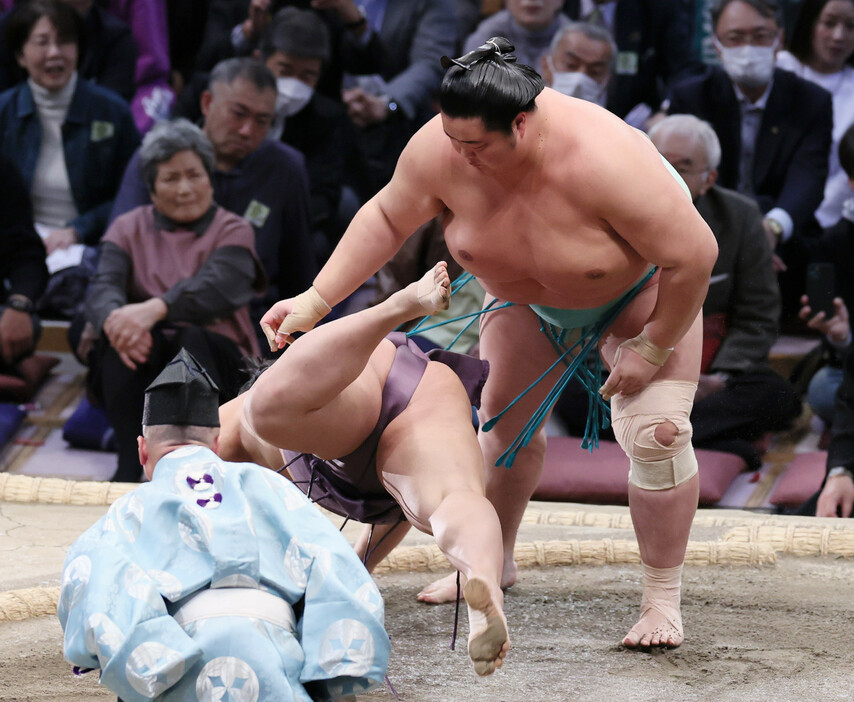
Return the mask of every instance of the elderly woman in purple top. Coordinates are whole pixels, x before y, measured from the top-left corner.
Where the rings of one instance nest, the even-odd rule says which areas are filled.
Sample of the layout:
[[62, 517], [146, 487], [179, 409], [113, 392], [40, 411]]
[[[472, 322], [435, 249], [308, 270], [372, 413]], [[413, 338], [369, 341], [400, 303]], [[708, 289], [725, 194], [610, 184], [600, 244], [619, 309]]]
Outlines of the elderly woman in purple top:
[[136, 208], [116, 219], [104, 237], [98, 271], [88, 294], [84, 312], [86, 327], [77, 354], [90, 365], [89, 386], [93, 396], [102, 404], [119, 442], [119, 461], [114, 480], [138, 480], [141, 472], [135, 445], [140, 429], [145, 388], [182, 346], [186, 348], [206, 367], [221, 390], [221, 400], [233, 398], [241, 382], [242, 356], [258, 354], [257, 341], [250, 322], [247, 302], [264, 287], [264, 276], [254, 250], [254, 231], [246, 221], [214, 204], [210, 178], [214, 165], [213, 148], [203, 132], [185, 120], [158, 123], [146, 136], [140, 151], [140, 164], [153, 204]]

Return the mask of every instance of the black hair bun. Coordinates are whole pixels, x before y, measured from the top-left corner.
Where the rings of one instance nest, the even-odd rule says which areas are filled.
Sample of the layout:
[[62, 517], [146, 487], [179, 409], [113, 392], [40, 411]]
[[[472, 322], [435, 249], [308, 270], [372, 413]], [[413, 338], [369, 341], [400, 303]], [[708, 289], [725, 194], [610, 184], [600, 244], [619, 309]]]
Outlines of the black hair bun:
[[508, 38], [502, 37], [494, 37], [487, 40], [484, 44], [456, 59], [445, 56], [441, 57], [440, 61], [442, 68], [447, 69], [454, 65], [458, 66], [466, 70], [471, 70], [472, 67], [480, 61], [497, 56], [508, 62], [515, 62], [516, 58], [512, 53], [515, 48]]

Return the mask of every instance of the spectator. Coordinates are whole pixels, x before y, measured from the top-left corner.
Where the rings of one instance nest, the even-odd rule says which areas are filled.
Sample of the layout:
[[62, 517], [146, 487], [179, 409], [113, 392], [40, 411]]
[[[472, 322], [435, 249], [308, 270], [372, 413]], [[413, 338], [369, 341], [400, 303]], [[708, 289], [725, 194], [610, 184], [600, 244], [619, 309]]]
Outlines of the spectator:
[[[341, 36], [348, 31], [344, 24], [361, 18], [357, 5], [349, 0], [329, 2], [323, 0], [323, 9], [313, 0], [211, 0], [201, 48], [198, 53], [196, 64], [197, 71], [208, 73], [216, 63], [231, 57], [251, 55], [257, 48], [265, 29], [272, 21], [273, 16], [284, 7], [294, 6], [300, 9], [310, 9], [323, 18], [331, 34], [331, 59], [324, 71], [318, 86], [319, 92], [340, 101], [342, 68], [340, 54]], [[245, 28], [255, 25], [259, 27], [258, 33], [247, 37], [243, 34]]]
[[815, 225], [813, 214], [820, 204], [826, 180], [832, 133], [832, 101], [826, 90], [789, 72], [774, 68], [774, 57], [782, 39], [778, 6], [774, 0], [717, 0], [712, 12], [716, 48], [723, 67], [710, 67], [705, 75], [687, 79], [672, 88], [668, 113], [691, 113], [711, 123], [721, 143], [722, 158], [719, 170], [719, 184], [755, 199], [764, 215], [763, 223], [768, 241], [779, 255], [774, 260], [777, 271], [788, 270], [780, 279], [783, 298], [783, 313], [787, 318], [798, 310], [798, 299], [803, 291], [805, 255], [803, 239], [811, 236]]
[[536, 68], [551, 46], [553, 38], [559, 30], [569, 23], [569, 19], [560, 12], [562, 0], [507, 0], [505, 9], [498, 12], [483, 20], [474, 31], [464, 42], [463, 52], [468, 52], [476, 48], [492, 37], [499, 36], [508, 38], [515, 48], [514, 52], [519, 62]]
[[132, 100], [131, 107], [139, 131], [144, 134], [156, 121], [167, 117], [175, 97], [169, 84], [170, 74], [169, 41], [165, 0], [104, 0], [109, 11], [129, 26], [138, 47], [138, 55], [135, 73], [135, 93]]
[[[835, 292], [837, 297], [834, 301], [834, 315], [827, 319], [822, 313], [813, 315], [806, 295], [801, 300], [803, 306], [799, 314], [809, 327], [822, 333], [822, 364], [810, 380], [807, 392], [807, 400], [813, 412], [829, 426], [832, 422], [835, 411], [835, 395], [842, 381], [843, 358], [848, 352], [851, 342], [851, 330], [848, 311], [854, 308], [854, 193], [849, 185], [849, 199], [845, 201], [841, 220], [817, 240], [808, 242], [811, 261], [830, 263], [834, 265]], [[849, 183], [854, 179], [854, 126], [850, 126], [841, 137], [838, 150], [838, 159]]]
[[[84, 34], [80, 45], [81, 53], [78, 70], [81, 76], [115, 92], [129, 103], [135, 91], [134, 73], [137, 54], [136, 45], [128, 27], [92, 0], [64, 0], [78, 11], [83, 18]], [[0, 91], [8, 89], [26, 78], [26, 74], [9, 51], [5, 41], [0, 41]], [[0, 21], [0, 38], [5, 36], [8, 13]]]
[[684, 77], [701, 72], [703, 67], [692, 51], [692, 23], [687, 15], [684, 0], [564, 0], [563, 13], [573, 20], [582, 20], [607, 28], [614, 38], [618, 49], [615, 59], [614, 78], [609, 85], [606, 107], [633, 126], [644, 128], [650, 115], [657, 109], [666, 95], [665, 89]]
[[15, 162], [28, 186], [32, 198], [35, 222], [42, 227], [48, 254], [76, 243], [97, 244], [102, 236], [122, 172], [140, 139], [127, 105], [116, 94], [77, 76], [78, 51], [83, 31], [83, 20], [71, 6], [57, 0], [33, 0], [16, 6], [8, 25], [9, 49], [28, 74], [28, 80], [0, 95], [0, 150]]
[[145, 389], [182, 346], [202, 361], [219, 387], [222, 402], [235, 397], [241, 381], [242, 355], [258, 355], [259, 346], [249, 318], [247, 304], [263, 284], [263, 272], [254, 251], [254, 234], [248, 223], [214, 203], [211, 183], [215, 152], [202, 131], [184, 120], [160, 123], [147, 134], [138, 156], [143, 180], [154, 204], [133, 209], [114, 221], [104, 239], [98, 271], [88, 294], [84, 314], [87, 324], [77, 354], [90, 365], [88, 384], [94, 398], [101, 403], [115, 433], [119, 448], [118, 465], [113, 481], [137, 481], [141, 475], [135, 440], [140, 432]]
[[838, 157], [838, 145], [843, 133], [854, 120], [854, 33], [854, 0], [806, 0], [801, 7], [800, 15], [788, 42], [788, 51], [779, 52], [776, 65], [818, 85], [831, 93], [833, 102], [833, 143], [830, 154], [828, 176], [824, 189], [824, 197], [815, 215], [822, 229], [837, 223], [842, 215], [842, 203], [851, 196], [847, 177], [840, 165]]
[[[280, 297], [294, 294], [312, 281], [317, 269], [309, 225], [308, 204], [308, 181], [303, 157], [291, 147], [265, 138], [275, 113], [276, 83], [268, 68], [253, 59], [230, 59], [217, 65], [209, 79], [209, 89], [203, 93], [200, 102], [205, 121], [203, 129], [214, 148], [215, 168], [212, 178], [215, 201], [223, 208], [247, 219], [255, 230], [255, 246], [270, 283], [266, 296], [253, 300], [250, 308], [253, 322], [257, 322], [269, 306]], [[113, 210], [112, 218], [151, 201], [148, 188], [140, 175], [138, 153], [128, 164]]]
[[593, 24], [578, 22], [573, 22], [566, 25], [555, 34], [549, 50], [540, 62], [540, 72], [550, 87], [564, 94], [593, 102], [604, 107], [607, 99], [607, 89], [612, 77], [612, 68], [617, 50], [608, 30]]
[[269, 136], [296, 148], [305, 156], [309, 180], [311, 224], [313, 231], [319, 232], [318, 260], [324, 260], [343, 231], [338, 222], [338, 211], [345, 174], [348, 143], [352, 142], [353, 129], [341, 104], [316, 91], [324, 67], [330, 61], [330, 42], [328, 29], [317, 13], [288, 6], [276, 14], [274, 23], [267, 31], [260, 44], [260, 58], [277, 78], [277, 94], [276, 113]]
[[656, 124], [650, 132], [650, 139], [686, 182], [698, 211], [714, 233], [719, 249], [703, 308], [704, 344], [700, 379], [691, 415], [695, 447], [737, 453], [746, 459], [750, 468], [759, 469], [762, 461], [753, 443], [768, 432], [786, 429], [801, 412], [801, 402], [793, 386], [769, 367], [768, 353], [777, 338], [780, 309], [780, 295], [771, 262], [771, 252], [762, 227], [762, 216], [752, 200], [715, 184], [721, 151], [717, 137], [709, 124], [689, 115], [673, 115]]
[[0, 374], [15, 374], [15, 367], [20, 360], [32, 354], [40, 332], [39, 320], [35, 313], [34, 303], [41, 295], [46, 285], [48, 276], [45, 261], [44, 245], [34, 229], [30, 204], [27, 189], [14, 164], [8, 157], [0, 153], [0, 297], [2, 304], [0, 311]]
[[442, 55], [453, 55], [457, 42], [454, 0], [373, 0], [365, 3], [366, 14], [353, 21], [343, 20], [349, 6], [354, 7], [352, 0], [325, 0], [324, 5], [337, 5], [339, 14], [347, 29], [342, 38], [342, 62], [347, 71], [342, 97], [353, 122], [359, 130], [359, 141], [373, 178], [372, 190], [384, 186], [390, 178], [402, 148], [414, 132], [435, 113], [433, 98], [440, 85], [443, 72], [439, 61]]
[[854, 502], [854, 354], [848, 353], [845, 358], [842, 380], [835, 398], [835, 411], [833, 417], [830, 442], [828, 449], [826, 477], [820, 490], [797, 511], [802, 514], [814, 515], [820, 517], [836, 517], [849, 518], [853, 516], [852, 509]]

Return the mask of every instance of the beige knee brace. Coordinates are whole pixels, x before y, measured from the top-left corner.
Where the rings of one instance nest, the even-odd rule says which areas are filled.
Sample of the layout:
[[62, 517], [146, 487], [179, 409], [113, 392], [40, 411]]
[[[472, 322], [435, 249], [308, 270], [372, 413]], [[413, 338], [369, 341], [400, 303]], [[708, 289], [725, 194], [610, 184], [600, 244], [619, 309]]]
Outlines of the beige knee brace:
[[[672, 488], [688, 480], [698, 472], [697, 461], [690, 441], [692, 431], [689, 419], [697, 384], [686, 381], [654, 381], [637, 394], [627, 397], [620, 394], [611, 399], [612, 421], [616, 439], [632, 461], [628, 480], [642, 489], [659, 490]], [[662, 445], [655, 437], [655, 429], [664, 422], [672, 422], [679, 431], [671, 445]]]

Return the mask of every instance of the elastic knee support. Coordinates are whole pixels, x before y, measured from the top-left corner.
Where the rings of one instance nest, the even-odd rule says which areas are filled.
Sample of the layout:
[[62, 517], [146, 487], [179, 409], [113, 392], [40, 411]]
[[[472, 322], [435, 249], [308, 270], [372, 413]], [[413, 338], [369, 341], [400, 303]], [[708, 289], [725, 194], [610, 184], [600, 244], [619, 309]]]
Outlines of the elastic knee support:
[[[628, 481], [643, 489], [660, 490], [672, 488], [688, 480], [698, 472], [697, 461], [690, 441], [692, 431], [689, 419], [697, 384], [686, 381], [654, 381], [641, 391], [628, 397], [617, 395], [611, 399], [612, 423], [617, 440], [632, 462]], [[672, 443], [665, 445], [656, 440], [655, 431], [658, 426], [668, 422], [676, 426], [677, 433]]]

